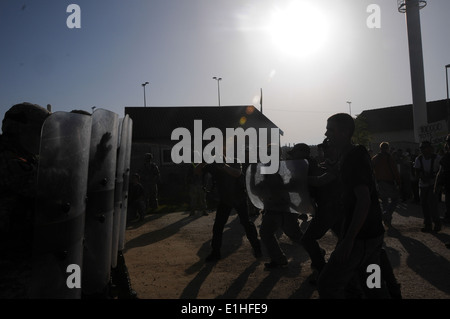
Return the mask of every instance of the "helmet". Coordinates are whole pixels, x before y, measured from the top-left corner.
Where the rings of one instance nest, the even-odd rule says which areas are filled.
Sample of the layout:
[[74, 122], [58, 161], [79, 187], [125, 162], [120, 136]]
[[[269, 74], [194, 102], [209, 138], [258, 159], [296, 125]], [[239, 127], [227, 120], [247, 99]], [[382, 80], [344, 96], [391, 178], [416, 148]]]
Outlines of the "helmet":
[[26, 103], [17, 104], [11, 107], [5, 114], [2, 124], [2, 131], [4, 136], [18, 143], [21, 147], [34, 154], [37, 154], [39, 150], [39, 143], [42, 126], [45, 120], [51, 113], [46, 109], [38, 105], [24, 102]]
[[48, 110], [38, 105], [29, 103], [24, 103], [20, 104], [17, 104], [11, 107], [5, 114], [2, 124], [2, 128], [3, 134], [8, 135], [14, 135], [22, 133], [17, 130], [18, 126], [42, 126], [45, 120], [50, 114]]

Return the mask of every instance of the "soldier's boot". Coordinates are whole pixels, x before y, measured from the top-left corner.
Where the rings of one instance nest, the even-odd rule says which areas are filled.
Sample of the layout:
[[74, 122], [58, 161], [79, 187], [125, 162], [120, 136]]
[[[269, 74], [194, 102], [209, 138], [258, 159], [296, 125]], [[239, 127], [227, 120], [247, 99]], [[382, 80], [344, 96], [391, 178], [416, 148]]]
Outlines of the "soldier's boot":
[[113, 290], [118, 299], [137, 299], [137, 293], [132, 289], [128, 271], [125, 262], [122, 251], [119, 251], [118, 256], [117, 267], [112, 270], [112, 280]]
[[259, 240], [257, 239], [253, 241], [252, 240], [251, 245], [253, 249], [253, 254], [256, 259], [261, 258], [263, 254], [262, 253], [261, 244]]

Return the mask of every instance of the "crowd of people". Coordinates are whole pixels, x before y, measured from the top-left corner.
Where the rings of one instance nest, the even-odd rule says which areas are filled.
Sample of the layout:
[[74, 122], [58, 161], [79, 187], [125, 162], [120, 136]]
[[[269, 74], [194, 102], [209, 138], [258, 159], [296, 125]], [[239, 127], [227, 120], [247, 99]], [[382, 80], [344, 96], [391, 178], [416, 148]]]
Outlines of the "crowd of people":
[[[291, 201], [289, 193], [296, 191], [296, 184], [292, 177], [288, 183], [279, 174], [265, 175], [259, 183], [255, 182], [256, 165], [250, 167], [250, 190], [245, 187], [245, 171], [241, 164], [214, 163], [197, 165], [194, 171], [201, 176], [201, 172], [209, 172], [218, 183], [219, 206], [213, 228], [212, 253], [206, 258], [206, 262], [216, 262], [221, 259], [220, 250], [222, 244], [221, 235], [232, 208], [236, 210], [257, 258], [261, 254], [261, 245], [265, 248], [271, 261], [264, 264], [268, 270], [288, 265], [288, 259], [280, 247], [275, 232], [280, 229], [295, 243], [303, 247], [310, 256], [313, 273], [311, 283], [316, 284], [321, 298], [402, 298], [400, 286], [396, 279], [384, 247], [384, 225], [389, 227], [398, 204], [409, 200], [421, 205], [424, 221], [423, 232], [439, 232], [443, 226], [437, 204], [441, 194], [446, 194], [450, 186], [450, 157], [447, 152], [442, 156], [435, 154], [431, 143], [426, 141], [419, 145], [420, 153], [411, 154], [410, 150], [392, 149], [388, 141], [379, 144], [379, 152], [374, 154], [364, 146], [353, 144], [352, 137], [355, 128], [353, 118], [347, 114], [339, 113], [330, 117], [327, 122], [325, 140], [318, 146], [319, 154], [315, 158], [311, 156], [310, 147], [303, 143], [296, 144], [288, 154], [289, 160], [306, 160], [308, 164], [307, 184], [315, 212], [304, 233], [300, 227], [303, 217], [300, 211], [294, 214], [290, 211]], [[244, 203], [249, 191], [260, 197], [264, 203], [260, 228], [260, 245], [254, 224], [249, 217], [249, 206]], [[377, 289], [369, 289], [366, 284], [367, 265], [379, 265], [383, 279]], [[325, 261], [325, 252], [318, 242], [330, 230], [337, 236], [337, 244], [329, 259]], [[445, 150], [450, 151], [450, 134], [446, 141]], [[446, 196], [446, 203], [450, 202], [450, 196]], [[448, 222], [448, 209], [444, 220]]]

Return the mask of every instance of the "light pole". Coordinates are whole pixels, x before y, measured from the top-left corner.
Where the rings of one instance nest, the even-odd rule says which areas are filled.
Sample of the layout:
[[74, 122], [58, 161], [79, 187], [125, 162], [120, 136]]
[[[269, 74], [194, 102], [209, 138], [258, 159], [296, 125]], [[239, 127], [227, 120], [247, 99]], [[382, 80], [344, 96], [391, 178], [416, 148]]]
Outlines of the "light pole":
[[220, 101], [220, 88], [219, 81], [220, 81], [223, 79], [219, 77], [213, 77], [213, 79], [217, 81], [218, 89], [218, 97], [219, 107], [221, 106]]
[[447, 119], [448, 131], [450, 134], [450, 110], [449, 93], [448, 76], [448, 68], [450, 68], [450, 64], [448, 64], [445, 66], [446, 78], [446, 91], [447, 97], [446, 101], [447, 109]]
[[351, 103], [353, 102], [350, 101], [345, 102], [349, 104], [349, 113], [351, 117]]
[[142, 84], [144, 91], [144, 107], [146, 107], [146, 95], [145, 86], [149, 84], [149, 82], [146, 82]]
[[424, 67], [420, 17], [420, 10], [427, 5], [427, 1], [423, 0], [397, 0], [399, 12], [407, 14], [406, 15], [407, 37], [408, 41], [411, 83], [413, 116], [414, 134], [415, 143], [420, 143], [420, 127], [428, 124], [428, 120], [425, 83]]

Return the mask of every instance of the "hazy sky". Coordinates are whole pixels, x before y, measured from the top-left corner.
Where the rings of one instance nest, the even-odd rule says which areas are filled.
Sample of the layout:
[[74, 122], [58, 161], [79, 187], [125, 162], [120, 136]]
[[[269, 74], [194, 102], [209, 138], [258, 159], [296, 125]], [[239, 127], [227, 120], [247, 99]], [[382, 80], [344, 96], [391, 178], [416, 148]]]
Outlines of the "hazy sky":
[[[347, 101], [351, 101], [351, 112], [354, 116], [364, 110], [412, 103], [407, 34], [405, 15], [397, 11], [397, 0], [106, 0], [0, 0], [0, 117], [13, 105], [25, 101], [42, 105], [52, 104], [53, 111], [69, 111], [76, 108], [91, 111], [93, 106], [108, 109], [123, 116], [125, 106], [144, 106], [143, 82], [151, 82], [146, 88], [147, 106], [218, 106], [217, 82], [212, 77], [220, 77], [221, 106], [254, 104], [259, 109], [260, 88], [263, 90], [263, 112], [285, 132], [282, 143], [299, 143], [318, 144], [323, 140], [327, 118], [334, 113], [350, 111]], [[445, 65], [450, 63], [450, 0], [430, 0], [421, 13], [421, 20], [427, 101], [446, 98]], [[81, 28], [68, 28], [67, 20], [72, 13], [66, 10], [71, 3], [80, 6]], [[380, 20], [372, 20], [374, 11], [367, 11], [371, 4], [379, 6]], [[368, 28], [367, 19], [376, 22], [380, 28]]]

